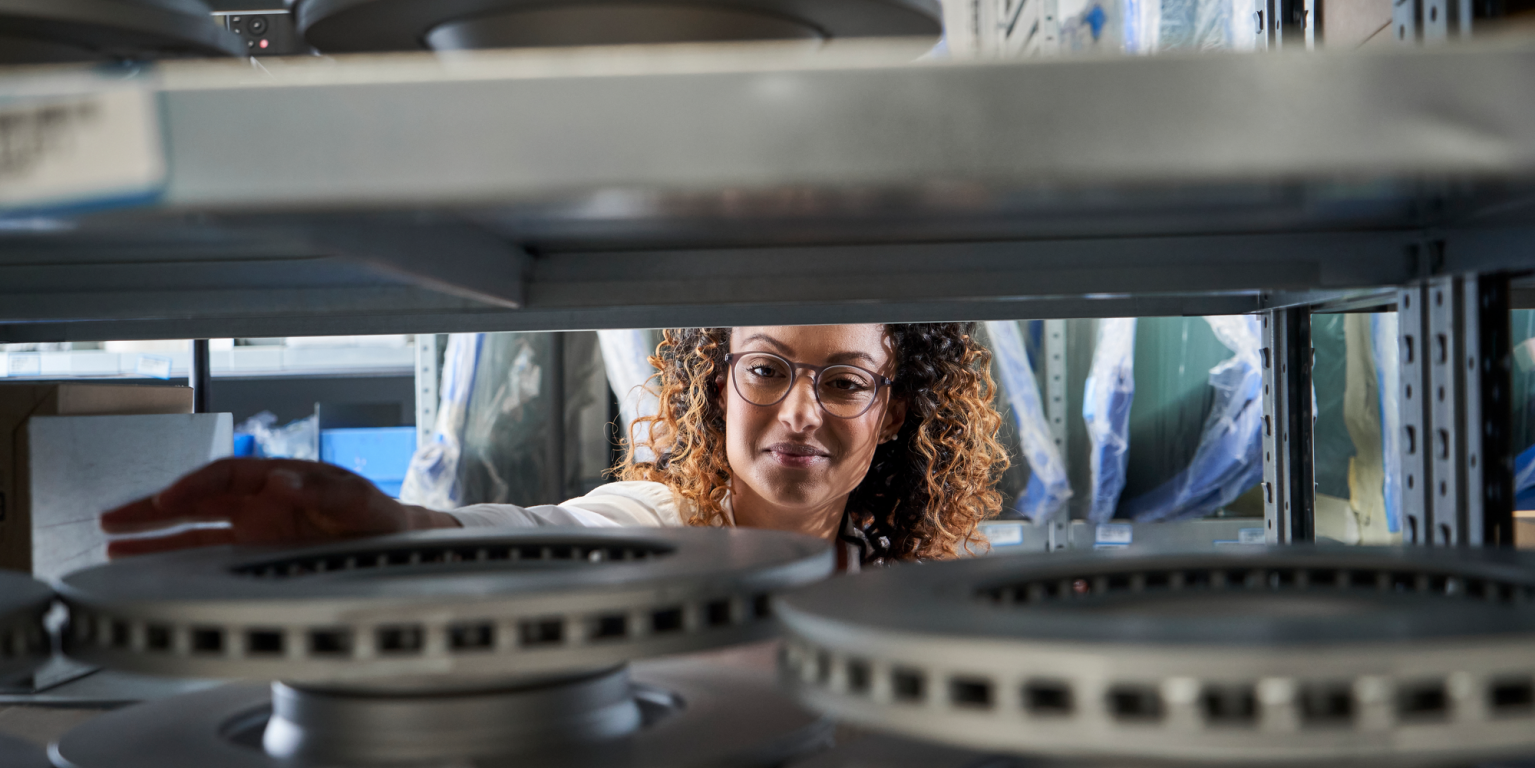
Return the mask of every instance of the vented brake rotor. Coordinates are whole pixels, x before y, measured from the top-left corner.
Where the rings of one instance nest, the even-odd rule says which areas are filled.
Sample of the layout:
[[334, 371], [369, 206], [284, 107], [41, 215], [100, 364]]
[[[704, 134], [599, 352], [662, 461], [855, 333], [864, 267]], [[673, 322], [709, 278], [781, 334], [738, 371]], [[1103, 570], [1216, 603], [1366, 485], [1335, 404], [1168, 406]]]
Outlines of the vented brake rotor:
[[824, 741], [827, 727], [774, 687], [771, 673], [655, 662], [626, 667], [629, 660], [715, 648], [769, 637], [777, 630], [769, 611], [770, 594], [821, 579], [835, 567], [827, 542], [778, 532], [688, 528], [684, 529], [544, 529], [495, 534], [437, 531], [287, 550], [215, 548], [130, 559], [69, 574], [58, 587], [72, 614], [65, 649], [82, 660], [137, 672], [282, 681], [268, 685], [239, 685], [168, 699], [106, 715], [69, 732], [55, 747], [60, 764], [81, 768], [228, 766], [261, 768], [412, 763], [487, 766], [599, 765], [635, 768], [655, 766], [776, 765]]
[[[21, 681], [50, 657], [51, 649], [43, 619], [53, 602], [53, 593], [46, 585], [21, 574], [0, 570], [0, 687]], [[7, 768], [44, 768], [48, 764], [43, 750], [31, 744], [0, 734], [0, 766]]]
[[211, 9], [201, 0], [0, 0], [0, 64], [51, 63], [126, 59], [137, 60], [189, 56], [242, 56], [246, 52], [238, 36], [218, 25], [211, 16]]
[[0, 766], [7, 768], [50, 768], [44, 749], [33, 744], [9, 737], [4, 735], [0, 735]]
[[[614, 739], [556, 742], [506, 755], [471, 756], [448, 760], [411, 762], [408, 753], [377, 762], [347, 761], [346, 765], [448, 765], [469, 768], [772, 768], [829, 745], [831, 723], [807, 713], [774, 686], [771, 675], [683, 660], [643, 662], [633, 666], [632, 678], [646, 721], [630, 735]], [[327, 761], [276, 758], [263, 750], [263, 733], [272, 715], [272, 695], [267, 687], [246, 682], [132, 707], [87, 722], [68, 733], [55, 749], [67, 768], [303, 768], [336, 765]]]
[[0, 685], [6, 685], [26, 676], [48, 659], [52, 649], [42, 620], [54, 601], [53, 591], [44, 584], [21, 574], [0, 570]]
[[1008, 556], [889, 569], [819, 584], [780, 599], [777, 610], [788, 630], [783, 675], [807, 705], [855, 724], [977, 750], [1052, 757], [1278, 763], [1369, 761], [1399, 763], [1462, 761], [1535, 753], [1535, 560], [1507, 551], [1288, 547], [1246, 552]]
[[938, 0], [567, 0], [553, 3], [539, 0], [297, 0], [295, 13], [299, 29], [311, 45], [326, 53], [553, 46], [817, 39], [877, 36], [937, 36], [941, 33], [941, 10]]
[[435, 531], [283, 551], [213, 548], [128, 559], [64, 576], [58, 590], [72, 613], [66, 651], [82, 661], [148, 674], [292, 681], [484, 681], [486, 677], [588, 671], [651, 656], [700, 650], [768, 638], [773, 632], [769, 594], [824, 578], [835, 566], [825, 542], [776, 532], [717, 529], [546, 529], [495, 535]]

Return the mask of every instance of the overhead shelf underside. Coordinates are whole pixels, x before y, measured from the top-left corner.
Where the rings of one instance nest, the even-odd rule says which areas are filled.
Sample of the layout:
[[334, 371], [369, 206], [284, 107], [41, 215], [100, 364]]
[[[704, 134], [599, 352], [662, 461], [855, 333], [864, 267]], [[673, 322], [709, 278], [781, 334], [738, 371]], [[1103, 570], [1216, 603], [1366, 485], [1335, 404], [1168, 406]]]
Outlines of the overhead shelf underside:
[[[0, 220], [0, 341], [186, 337], [1235, 313], [1291, 302], [1370, 302], [1380, 288], [1434, 272], [1534, 268], [1535, 176], [1535, 46], [1514, 41], [1382, 53], [1221, 55], [964, 64], [911, 62], [920, 49], [901, 42], [712, 49], [708, 47], [290, 60], [255, 69], [243, 64], [173, 63], [137, 80], [157, 98], [169, 172], [153, 203], [86, 215], [32, 210]], [[36, 75], [18, 71], [0, 82], [1, 93]]]

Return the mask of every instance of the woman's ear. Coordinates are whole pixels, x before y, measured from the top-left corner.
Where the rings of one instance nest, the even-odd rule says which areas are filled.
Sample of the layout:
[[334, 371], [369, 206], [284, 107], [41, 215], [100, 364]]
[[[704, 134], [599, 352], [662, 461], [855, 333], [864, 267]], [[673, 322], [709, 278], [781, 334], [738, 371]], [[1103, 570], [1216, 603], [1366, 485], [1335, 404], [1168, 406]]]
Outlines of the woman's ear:
[[907, 410], [907, 403], [906, 398], [892, 397], [887, 408], [881, 425], [879, 442], [884, 443], [893, 440], [898, 436], [906, 418]]

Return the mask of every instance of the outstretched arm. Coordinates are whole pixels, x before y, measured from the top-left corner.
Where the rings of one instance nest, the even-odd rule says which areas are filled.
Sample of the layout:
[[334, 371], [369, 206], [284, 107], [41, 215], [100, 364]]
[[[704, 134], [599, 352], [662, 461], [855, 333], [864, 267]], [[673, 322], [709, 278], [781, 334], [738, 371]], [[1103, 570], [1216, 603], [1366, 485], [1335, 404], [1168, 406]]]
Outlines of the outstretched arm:
[[403, 504], [388, 497], [367, 480], [342, 468], [317, 462], [282, 459], [233, 458], [216, 461], [185, 476], [161, 492], [102, 514], [101, 526], [109, 534], [152, 533], [195, 522], [228, 522], [228, 528], [197, 528], [159, 536], [119, 540], [109, 543], [108, 556], [117, 557], [212, 544], [290, 544], [431, 528], [458, 527], [460, 522], [450, 514]]

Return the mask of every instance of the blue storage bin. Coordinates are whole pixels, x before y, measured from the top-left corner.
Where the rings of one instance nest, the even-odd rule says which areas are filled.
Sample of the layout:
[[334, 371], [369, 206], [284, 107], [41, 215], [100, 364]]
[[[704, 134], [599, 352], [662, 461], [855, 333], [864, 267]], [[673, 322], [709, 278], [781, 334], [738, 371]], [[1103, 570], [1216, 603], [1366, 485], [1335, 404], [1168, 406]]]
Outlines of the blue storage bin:
[[386, 494], [397, 498], [416, 447], [416, 427], [406, 427], [329, 429], [320, 431], [320, 457], [322, 461], [346, 468], [370, 480]]

